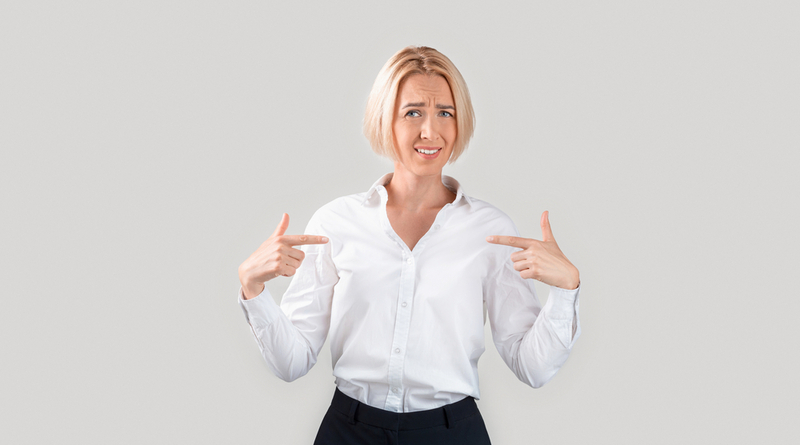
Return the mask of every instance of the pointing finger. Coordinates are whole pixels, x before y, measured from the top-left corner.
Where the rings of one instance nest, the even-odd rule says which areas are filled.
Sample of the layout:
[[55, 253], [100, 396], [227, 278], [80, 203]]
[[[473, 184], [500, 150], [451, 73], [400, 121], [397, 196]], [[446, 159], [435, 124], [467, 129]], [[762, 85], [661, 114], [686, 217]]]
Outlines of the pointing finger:
[[280, 236], [283, 235], [288, 227], [289, 223], [289, 215], [285, 213], [284, 213], [280, 222], [278, 226], [275, 230], [271, 236], [272, 237]]
[[328, 238], [323, 236], [305, 235], [292, 235], [288, 236], [283, 236], [282, 239], [287, 245], [293, 246], [297, 245], [320, 244], [324, 244], [328, 242]]
[[554, 241], [554, 237], [552, 231], [549, 221], [549, 211], [544, 211], [542, 215], [540, 225], [541, 223], [542, 236], [543, 241]]
[[510, 246], [522, 248], [526, 248], [531, 245], [533, 240], [525, 238], [509, 236], [490, 236], [486, 238], [486, 241], [490, 243]]

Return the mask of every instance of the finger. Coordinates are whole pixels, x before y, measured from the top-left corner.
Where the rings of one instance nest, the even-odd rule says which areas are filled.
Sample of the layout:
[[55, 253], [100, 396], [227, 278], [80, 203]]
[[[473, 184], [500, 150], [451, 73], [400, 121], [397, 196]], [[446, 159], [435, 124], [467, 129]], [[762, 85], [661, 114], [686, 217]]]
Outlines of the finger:
[[[535, 252], [531, 252], [531, 247], [529, 247], [524, 250], [516, 251], [511, 254], [510, 258], [512, 262], [522, 261], [530, 258], [535, 255]], [[535, 240], [531, 240], [534, 241], [539, 241]]]
[[294, 275], [295, 271], [294, 269], [288, 266], [284, 265], [280, 269], [276, 271], [276, 277], [280, 276], [285, 277], [289, 277]]
[[284, 270], [287, 266], [288, 267], [292, 269], [296, 269], [299, 268], [301, 264], [301, 260], [299, 260], [288, 256], [283, 258], [284, 266]]
[[511, 246], [515, 247], [526, 248], [531, 245], [534, 240], [529, 239], [525, 238], [508, 236], [490, 236], [486, 238], [486, 241], [490, 243]]
[[287, 258], [282, 259], [282, 263], [274, 269], [274, 276], [276, 277], [281, 276], [286, 277], [293, 276], [299, 266], [300, 262], [294, 259], [286, 257]]
[[520, 274], [521, 278], [526, 279], [533, 279], [541, 281], [540, 278], [541, 278], [536, 270], [532, 268], [529, 268], [524, 270], [520, 271]]
[[287, 256], [301, 261], [305, 258], [305, 253], [301, 250], [292, 248], [288, 248], [287, 255]]
[[305, 235], [291, 235], [289, 236], [282, 236], [282, 241], [286, 244], [291, 246], [311, 244], [324, 244], [328, 242], [328, 238], [323, 236]]
[[284, 213], [280, 222], [278, 226], [275, 230], [271, 236], [272, 237], [280, 236], [283, 235], [288, 227], [289, 223], [289, 215], [285, 213]]
[[289, 277], [294, 275], [301, 264], [301, 261], [295, 259], [290, 257], [284, 257], [284, 263], [281, 267], [281, 272], [283, 276]]
[[532, 267], [529, 261], [516, 261], [518, 262], [514, 262], [514, 269], [517, 271], [523, 271]]
[[552, 231], [549, 221], [549, 211], [544, 211], [542, 215], [540, 223], [542, 232], [543, 241], [554, 241], [554, 237]]

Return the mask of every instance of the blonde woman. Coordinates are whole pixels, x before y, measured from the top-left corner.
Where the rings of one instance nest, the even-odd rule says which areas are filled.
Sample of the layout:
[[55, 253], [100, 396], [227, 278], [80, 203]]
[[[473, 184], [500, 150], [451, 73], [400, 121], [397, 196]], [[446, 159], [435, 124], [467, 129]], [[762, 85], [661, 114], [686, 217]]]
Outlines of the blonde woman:
[[[467, 196], [457, 181], [441, 173], [446, 163], [455, 161], [465, 150], [473, 133], [474, 116], [468, 89], [460, 73], [448, 58], [430, 47], [406, 47], [394, 55], [381, 70], [370, 93], [363, 128], [373, 150], [394, 160], [394, 172], [381, 177], [365, 192], [336, 199], [319, 209], [311, 218], [304, 235], [285, 235], [289, 219], [285, 213], [276, 231], [238, 268], [242, 286], [238, 298], [267, 364], [278, 377], [291, 382], [311, 369], [325, 340], [329, 336], [336, 387], [333, 401], [320, 427], [315, 444], [487, 444], [491, 442], [474, 400], [479, 398], [477, 363], [484, 350], [484, 319], [489, 319], [495, 346], [517, 378], [535, 388], [549, 381], [563, 364], [580, 332], [578, 317], [579, 272], [556, 245], [546, 211], [541, 218], [543, 240], [521, 238], [509, 217], [489, 203]], [[294, 276], [278, 307], [263, 284], [277, 276]], [[550, 297], [543, 309], [536, 296], [532, 279], [550, 285]]]

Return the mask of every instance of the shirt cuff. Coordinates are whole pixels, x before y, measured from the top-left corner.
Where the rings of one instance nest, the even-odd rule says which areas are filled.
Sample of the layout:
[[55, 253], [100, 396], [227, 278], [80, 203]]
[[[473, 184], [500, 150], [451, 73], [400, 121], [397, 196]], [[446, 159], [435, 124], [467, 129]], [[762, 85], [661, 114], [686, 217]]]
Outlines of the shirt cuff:
[[260, 295], [250, 299], [244, 299], [243, 290], [240, 286], [238, 294], [238, 301], [249, 324], [254, 328], [258, 327], [263, 328], [272, 324], [282, 313], [280, 308], [275, 302], [266, 286]]
[[554, 319], [570, 319], [575, 317], [577, 310], [578, 299], [580, 287], [580, 283], [577, 289], [570, 290], [561, 288], [554, 286], [550, 286], [550, 292], [547, 303], [549, 316]]

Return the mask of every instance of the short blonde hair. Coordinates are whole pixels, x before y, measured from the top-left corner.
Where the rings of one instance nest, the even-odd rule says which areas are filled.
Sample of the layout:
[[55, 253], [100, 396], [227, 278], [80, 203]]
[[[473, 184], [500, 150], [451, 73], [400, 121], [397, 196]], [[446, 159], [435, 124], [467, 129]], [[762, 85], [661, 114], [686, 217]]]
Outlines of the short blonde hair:
[[397, 160], [392, 127], [396, 102], [400, 84], [408, 77], [415, 74], [440, 75], [447, 81], [454, 99], [457, 135], [449, 161], [453, 162], [464, 152], [474, 132], [475, 120], [474, 112], [466, 83], [455, 65], [444, 55], [432, 48], [409, 46], [402, 49], [389, 59], [378, 74], [368, 99], [363, 126], [364, 133], [374, 151], [379, 154]]

